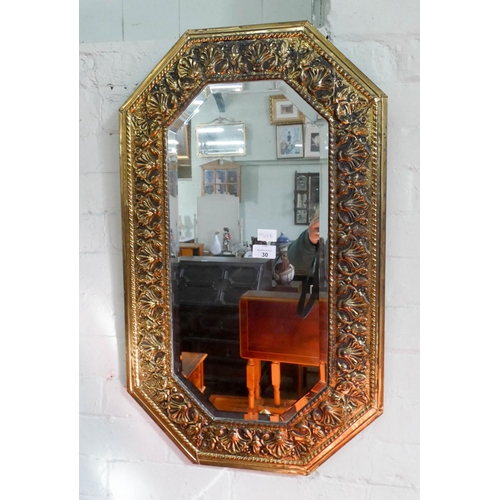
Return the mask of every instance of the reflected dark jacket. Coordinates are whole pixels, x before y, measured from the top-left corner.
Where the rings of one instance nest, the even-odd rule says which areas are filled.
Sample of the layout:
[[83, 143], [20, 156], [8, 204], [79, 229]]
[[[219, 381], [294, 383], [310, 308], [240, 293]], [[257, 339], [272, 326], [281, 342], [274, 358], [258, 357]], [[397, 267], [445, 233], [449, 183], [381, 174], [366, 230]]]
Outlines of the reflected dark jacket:
[[310, 242], [308, 235], [308, 230], [306, 229], [300, 234], [298, 238], [290, 243], [287, 252], [289, 260], [296, 270], [302, 271], [306, 274], [310, 272], [316, 253], [316, 246]]

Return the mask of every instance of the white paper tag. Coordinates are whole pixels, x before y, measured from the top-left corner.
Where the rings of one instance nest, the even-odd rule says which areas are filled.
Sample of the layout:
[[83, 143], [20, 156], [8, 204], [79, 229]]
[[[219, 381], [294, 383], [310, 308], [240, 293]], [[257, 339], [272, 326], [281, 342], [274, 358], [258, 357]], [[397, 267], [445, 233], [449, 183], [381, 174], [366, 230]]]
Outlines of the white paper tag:
[[258, 241], [271, 242], [276, 242], [277, 240], [277, 230], [273, 229], [258, 229], [257, 232], [257, 239]]
[[257, 258], [261, 258], [274, 259], [276, 256], [276, 246], [274, 245], [258, 245], [254, 244], [252, 248], [252, 257]]

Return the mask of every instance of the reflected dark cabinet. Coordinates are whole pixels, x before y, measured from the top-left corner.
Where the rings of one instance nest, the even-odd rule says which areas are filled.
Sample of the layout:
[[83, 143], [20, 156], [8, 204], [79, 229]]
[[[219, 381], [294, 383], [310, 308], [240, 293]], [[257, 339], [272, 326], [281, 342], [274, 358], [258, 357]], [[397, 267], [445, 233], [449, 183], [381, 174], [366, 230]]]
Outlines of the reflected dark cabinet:
[[181, 341], [177, 349], [181, 351], [207, 353], [204, 365], [205, 394], [209, 396], [215, 394], [239, 394], [246, 395], [246, 361], [240, 357], [239, 332], [239, 299], [248, 290], [270, 290], [272, 286], [272, 260], [263, 259], [224, 257], [193, 257], [179, 259], [174, 277], [175, 287], [174, 295], [178, 306], [178, 337]]
[[319, 206], [319, 173], [299, 173], [295, 172], [295, 179], [294, 204], [294, 219], [296, 225], [308, 225], [312, 220], [316, 211]]

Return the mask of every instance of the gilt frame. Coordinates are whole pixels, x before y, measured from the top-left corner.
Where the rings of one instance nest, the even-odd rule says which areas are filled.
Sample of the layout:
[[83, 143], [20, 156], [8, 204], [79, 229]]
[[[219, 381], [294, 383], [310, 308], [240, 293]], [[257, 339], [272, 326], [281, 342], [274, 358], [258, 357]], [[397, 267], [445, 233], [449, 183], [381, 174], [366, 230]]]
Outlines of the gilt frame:
[[[193, 463], [308, 475], [383, 412], [383, 360], [385, 245], [385, 183], [387, 99], [384, 93], [344, 56], [311, 24], [306, 21], [253, 26], [187, 31], [158, 64], [120, 109], [120, 146], [126, 330], [127, 389], [132, 396]], [[310, 395], [286, 422], [254, 421], [214, 417], [176, 377], [173, 354], [171, 293], [169, 191], [175, 189], [176, 177], [168, 171], [165, 144], [166, 131], [182, 113], [190, 101], [206, 84], [280, 78], [329, 122], [328, 274], [328, 366], [326, 383], [315, 393]]]
[[289, 100], [283, 95], [269, 96], [270, 110], [270, 123], [275, 125], [286, 124], [294, 124], [305, 123], [305, 117], [301, 111]]

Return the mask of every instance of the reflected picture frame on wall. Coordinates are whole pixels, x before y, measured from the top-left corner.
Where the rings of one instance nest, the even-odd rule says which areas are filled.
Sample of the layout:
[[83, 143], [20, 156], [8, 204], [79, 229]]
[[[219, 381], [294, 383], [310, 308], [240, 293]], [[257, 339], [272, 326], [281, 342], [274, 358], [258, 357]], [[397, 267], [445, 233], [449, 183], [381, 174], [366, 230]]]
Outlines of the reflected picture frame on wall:
[[276, 125], [280, 124], [301, 123], [305, 123], [305, 115], [288, 99], [282, 95], [269, 96], [270, 106], [270, 123]]
[[307, 209], [297, 209], [295, 212], [295, 225], [308, 225], [308, 213]]
[[320, 139], [320, 132], [318, 127], [312, 124], [308, 124], [304, 126], [304, 157], [309, 158], [320, 158], [320, 148], [321, 144]]
[[276, 126], [276, 135], [277, 157], [278, 159], [289, 158], [303, 158], [304, 154], [303, 139], [303, 129], [302, 124], [291, 124], [287, 125], [280, 125]]

